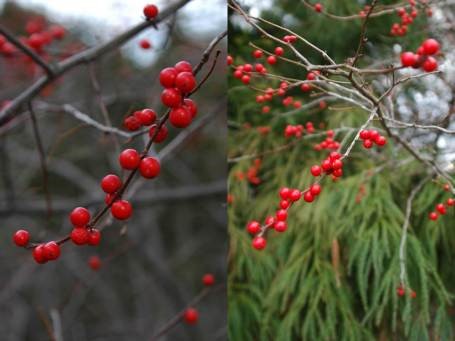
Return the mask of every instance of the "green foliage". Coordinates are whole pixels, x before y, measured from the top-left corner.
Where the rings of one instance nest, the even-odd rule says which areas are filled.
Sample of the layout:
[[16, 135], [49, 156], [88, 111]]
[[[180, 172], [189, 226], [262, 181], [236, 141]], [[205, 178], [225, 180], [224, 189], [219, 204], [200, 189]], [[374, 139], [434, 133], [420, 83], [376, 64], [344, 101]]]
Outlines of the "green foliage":
[[[311, 120], [317, 128], [321, 122], [328, 128], [357, 127], [366, 120], [367, 114], [349, 107], [333, 110], [299, 111], [291, 115], [281, 116], [282, 107], [272, 102], [272, 114], [260, 114], [260, 106], [254, 100], [255, 94], [231, 77], [229, 96], [229, 120], [233, 122], [229, 135], [229, 157], [250, 156], [230, 163], [229, 192], [234, 198], [228, 209], [230, 240], [229, 271], [229, 333], [232, 340], [451, 340], [455, 339], [452, 295], [455, 290], [455, 277], [452, 261], [455, 257], [454, 209], [434, 223], [426, 217], [436, 203], [446, 200], [449, 195], [441, 190], [441, 180], [429, 181], [416, 196], [413, 203], [406, 247], [407, 291], [405, 297], [397, 297], [396, 290], [400, 283], [399, 251], [407, 199], [410, 193], [426, 175], [422, 166], [390, 143], [383, 149], [366, 151], [358, 144], [345, 164], [344, 176], [334, 183], [329, 177], [322, 181], [323, 191], [313, 204], [300, 202], [290, 210], [287, 232], [268, 231], [267, 248], [260, 252], [251, 248], [251, 238], [244, 229], [249, 220], [261, 220], [275, 212], [279, 201], [278, 192], [282, 186], [304, 189], [313, 181], [309, 169], [311, 165], [319, 163], [326, 153], [314, 151], [312, 147], [325, 137], [304, 137], [286, 149], [269, 153], [290, 142], [282, 136], [285, 124], [302, 124]], [[308, 37], [340, 60], [352, 55], [358, 41], [359, 24], [338, 23], [319, 17], [294, 1], [282, 1], [260, 16], [283, 25], [286, 12], [299, 19], [291, 29]], [[249, 41], [270, 50], [275, 46], [253, 32], [231, 25], [229, 49], [236, 63], [251, 62]], [[394, 18], [387, 16], [373, 20], [368, 32], [374, 53], [384, 58], [392, 56], [390, 43], [394, 40], [387, 35]], [[238, 178], [238, 172], [246, 173], [258, 155], [262, 160], [259, 176], [263, 181], [258, 187]], [[355, 1], [326, 1], [329, 12], [341, 14], [356, 13], [360, 7]], [[302, 79], [302, 69], [289, 64], [272, 71]], [[271, 132], [264, 136], [254, 128], [263, 125], [270, 126]], [[411, 46], [422, 37], [417, 34], [405, 42]], [[312, 99], [291, 92], [305, 104]], [[339, 142], [350, 132], [342, 132], [335, 136]], [[418, 294], [414, 300], [409, 295], [411, 288]], [[246, 129], [242, 125], [248, 121], [254, 127]], [[334, 250], [333, 243], [339, 245], [339, 256]], [[281, 32], [271, 30], [273, 34], [283, 36]], [[425, 24], [419, 21], [413, 29]], [[332, 260], [339, 257], [339, 266]]]

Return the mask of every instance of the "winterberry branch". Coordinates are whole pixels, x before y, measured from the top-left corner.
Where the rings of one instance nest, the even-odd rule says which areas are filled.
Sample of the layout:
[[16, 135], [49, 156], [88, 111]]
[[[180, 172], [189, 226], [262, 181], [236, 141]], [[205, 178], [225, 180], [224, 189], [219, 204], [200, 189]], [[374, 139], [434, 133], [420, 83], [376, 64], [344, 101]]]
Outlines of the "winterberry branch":
[[[155, 140], [162, 142], [167, 136], [167, 130], [165, 124], [169, 118], [173, 125], [179, 128], [187, 127], [191, 122], [193, 117], [197, 112], [197, 106], [189, 97], [196, 86], [195, 76], [201, 71], [204, 64], [208, 62], [210, 54], [216, 45], [227, 35], [223, 32], [213, 39], [203, 54], [197, 70], [193, 70], [191, 64], [185, 61], [178, 62], [175, 67], [162, 70], [160, 77], [160, 82], [165, 88], [162, 93], [161, 100], [168, 108], [155, 125], [156, 115], [152, 109], [145, 109], [134, 115], [143, 125], [151, 125], [149, 133], [150, 139], [140, 155], [135, 149], [127, 149], [120, 153], [119, 161], [122, 168], [130, 171], [124, 182], [117, 176], [113, 174], [106, 175], [101, 182], [101, 187], [108, 195], [105, 206], [92, 218], [87, 208], [77, 207], [70, 213], [70, 220], [74, 227], [71, 234], [59, 240], [43, 244], [29, 243], [29, 233], [24, 230], [17, 231], [14, 236], [14, 242], [19, 246], [33, 249], [33, 255], [36, 261], [41, 264], [56, 259], [60, 256], [60, 245], [70, 240], [79, 245], [87, 244], [98, 245], [100, 241], [100, 230], [95, 228], [100, 221], [109, 210], [116, 219], [123, 220], [128, 219], [132, 213], [132, 208], [129, 202], [121, 199], [127, 189], [139, 171], [143, 177], [148, 179], [156, 177], [160, 170], [160, 164], [158, 160], [147, 156]], [[210, 75], [214, 67], [214, 63], [208, 73]], [[170, 79], [169, 73], [173, 75]]]
[[22, 105], [35, 97], [45, 87], [53, 82], [57, 78], [79, 65], [89, 63], [101, 57], [118, 48], [142, 31], [150, 27], [156, 28], [158, 24], [176, 12], [191, 0], [180, 0], [170, 5], [160, 12], [156, 18], [150, 20], [146, 20], [103, 44], [88, 49], [72, 56], [54, 65], [53, 70], [53, 78], [47, 75], [43, 76], [11, 101], [10, 105], [0, 111], [0, 127], [13, 117], [18, 117], [21, 113], [17, 112]]

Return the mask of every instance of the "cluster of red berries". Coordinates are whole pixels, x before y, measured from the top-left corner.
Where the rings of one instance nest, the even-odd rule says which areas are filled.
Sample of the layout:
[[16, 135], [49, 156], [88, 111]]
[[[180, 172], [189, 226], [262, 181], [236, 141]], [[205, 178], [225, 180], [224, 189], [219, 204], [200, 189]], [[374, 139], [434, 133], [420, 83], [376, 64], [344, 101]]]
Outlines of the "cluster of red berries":
[[149, 126], [155, 123], [157, 116], [154, 110], [150, 109], [142, 109], [144, 110], [135, 111], [133, 114], [126, 117], [123, 122], [123, 126], [130, 131], [136, 131], [143, 126]]
[[[90, 213], [85, 207], [77, 207], [70, 213], [69, 218], [73, 228], [69, 236], [73, 243], [77, 245], [98, 245], [101, 239], [101, 235], [100, 231], [92, 226]], [[131, 217], [133, 209], [131, 204], [126, 200], [120, 198], [123, 184], [121, 178], [114, 174], [107, 174], [101, 181], [101, 188], [106, 194], [105, 201], [109, 208], [113, 217], [119, 220], [125, 220]], [[123, 169], [133, 171], [138, 170], [143, 177], [147, 179], [151, 179], [157, 177], [160, 172], [160, 162], [155, 158], [142, 156], [134, 149], [125, 149], [119, 156], [119, 164]], [[60, 255], [60, 245], [64, 240], [58, 242], [52, 241], [33, 246], [33, 257], [37, 263], [42, 264], [48, 261], [57, 259]], [[15, 233], [13, 238], [16, 245], [23, 247], [29, 246], [30, 236], [29, 231], [20, 230]]]
[[379, 131], [373, 130], [361, 130], [359, 136], [362, 141], [363, 139], [363, 146], [367, 149], [368, 149], [372, 148], [374, 143], [380, 147], [384, 146], [387, 143], [387, 139], [378, 132]]
[[253, 164], [247, 171], [246, 175], [249, 182], [253, 185], [258, 185], [263, 181], [259, 178], [258, 173], [259, 173], [262, 162], [261, 159], [258, 158], [254, 160]]
[[[320, 71], [318, 70], [314, 70], [316, 71], [309, 72], [307, 75], [307, 79], [308, 81], [312, 81], [316, 80], [319, 75], [320, 75]], [[303, 92], [308, 92], [312, 90], [312, 87], [310, 83], [304, 83], [302, 84], [301, 84], [300, 88], [302, 91]]]
[[190, 125], [193, 119], [197, 114], [197, 106], [195, 102], [188, 98], [186, 98], [196, 87], [196, 80], [193, 74], [193, 69], [191, 64], [186, 61], [180, 61], [173, 67], [164, 68], [160, 73], [159, 78], [160, 83], [164, 88], [161, 95], [161, 100], [164, 105], [170, 109], [169, 120], [172, 125], [177, 128], [184, 128]]
[[440, 203], [435, 206], [435, 211], [430, 212], [429, 215], [429, 219], [433, 221], [435, 221], [438, 219], [439, 215], [445, 215], [447, 212], [447, 207], [451, 207], [455, 206], [455, 199], [453, 198], [448, 198], [445, 204], [444, 203]]
[[[28, 36], [19, 37], [19, 40], [37, 53], [44, 56], [44, 47], [50, 44], [55, 40], [59, 40], [63, 39], [66, 33], [64, 27], [57, 25], [53, 25], [46, 27], [47, 24], [42, 17], [38, 17], [32, 19], [27, 22], [25, 29], [28, 35]], [[0, 35], [0, 53], [6, 57], [11, 57], [17, 52], [17, 48], [7, 40], [4, 36]]]
[[438, 64], [436, 59], [432, 56], [437, 54], [440, 49], [440, 45], [438, 41], [430, 38], [424, 41], [419, 47], [416, 52], [416, 53], [408, 51], [401, 54], [401, 63], [403, 67], [422, 68], [424, 71], [429, 72], [436, 71], [438, 68]]
[[[256, 72], [260, 74], [265, 74], [267, 73], [267, 69], [260, 63], [256, 63], [253, 68], [253, 64], [246, 63], [246, 64], [235, 67], [233, 74], [234, 77], [241, 80], [246, 85], [250, 83], [251, 77], [252, 72]], [[262, 51], [258, 50], [256, 51], [258, 51], [262, 53]]]
[[284, 134], [285, 138], [289, 138], [293, 136], [297, 138], [299, 138], [303, 135], [304, 131], [304, 126], [300, 124], [298, 125], [290, 125], [290, 124], [286, 126], [284, 130]]
[[329, 130], [325, 133], [327, 134], [326, 139], [321, 142], [317, 144], [315, 144], [313, 148], [317, 151], [326, 150], [338, 150], [340, 147], [340, 142], [334, 140], [334, 132], [333, 130]]
[[[287, 43], [290, 44], [292, 44], [296, 42], [297, 41], [297, 37], [294, 35], [285, 35], [282, 40]], [[275, 54], [277, 54], [278, 55], [276, 51], [275, 49]]]
[[[408, 31], [408, 25], [411, 25], [417, 17], [419, 13], [418, 9], [416, 7], [416, 0], [408, 0], [410, 7], [408, 12], [405, 7], [401, 7], [396, 10], [397, 14], [402, 20], [398, 23], [393, 23], [390, 32], [391, 36], [405, 36]], [[431, 16], [432, 12], [429, 7], [426, 12], [427, 16]]]
[[[304, 191], [300, 191], [299, 189], [293, 189], [285, 187], [281, 188], [279, 192], [280, 201], [278, 210], [276, 212], [275, 216], [270, 216], [265, 219], [265, 225], [261, 225], [258, 221], [249, 221], [246, 228], [248, 233], [254, 236], [252, 243], [253, 248], [260, 251], [266, 247], [267, 241], [263, 234], [267, 229], [272, 228], [278, 232], [283, 232], [287, 230], [287, 225], [288, 211], [291, 207], [291, 206], [302, 198], [305, 202], [309, 203], [313, 202], [323, 189], [318, 182], [314, 182], [309, 188]], [[311, 167], [311, 174], [315, 177], [319, 177], [324, 173], [331, 174], [333, 178], [337, 178], [341, 177], [343, 173], [342, 169], [343, 163], [341, 159], [342, 155], [337, 152], [331, 152], [327, 158], [320, 165], [315, 165]]]
[[[406, 293], [406, 289], [402, 286], [404, 285], [399, 285], [396, 290], [396, 292], [399, 297], [403, 297]], [[415, 291], [411, 289], [410, 288], [409, 293], [410, 298], [416, 298], [417, 295]]]

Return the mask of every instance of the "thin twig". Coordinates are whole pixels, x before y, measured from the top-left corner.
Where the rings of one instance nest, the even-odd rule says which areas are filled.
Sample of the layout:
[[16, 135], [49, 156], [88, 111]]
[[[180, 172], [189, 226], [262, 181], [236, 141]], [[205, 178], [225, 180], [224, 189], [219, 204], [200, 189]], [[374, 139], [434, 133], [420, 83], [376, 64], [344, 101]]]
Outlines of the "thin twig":
[[43, 183], [43, 190], [45, 195], [47, 206], [47, 211], [48, 219], [50, 219], [52, 215], [52, 208], [51, 195], [48, 186], [48, 176], [47, 161], [39, 129], [38, 124], [34, 110], [31, 102], [29, 102], [28, 105], [29, 110], [35, 139], [39, 155], [42, 173]]

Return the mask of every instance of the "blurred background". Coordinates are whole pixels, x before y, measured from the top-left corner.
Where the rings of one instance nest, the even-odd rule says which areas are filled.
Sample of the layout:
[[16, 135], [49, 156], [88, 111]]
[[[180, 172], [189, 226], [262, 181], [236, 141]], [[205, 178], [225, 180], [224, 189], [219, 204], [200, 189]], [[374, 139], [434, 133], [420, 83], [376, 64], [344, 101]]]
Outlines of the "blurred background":
[[[46, 88], [33, 102], [48, 166], [48, 185], [53, 213], [48, 214], [38, 152], [28, 111], [0, 127], [0, 319], [0, 340], [147, 340], [202, 290], [202, 274], [213, 273], [218, 283], [225, 283], [227, 244], [225, 201], [226, 197], [226, 121], [225, 40], [217, 47], [223, 51], [212, 76], [193, 99], [198, 103], [199, 116], [192, 124], [197, 126], [179, 145], [170, 143], [181, 131], [171, 128], [168, 140], [152, 149], [151, 154], [160, 156], [162, 161], [161, 176], [156, 180], [134, 182], [128, 195], [134, 208], [133, 218], [126, 222], [104, 220], [102, 241], [99, 247], [77, 247], [71, 243], [63, 245], [61, 259], [39, 266], [33, 260], [30, 252], [13, 246], [12, 235], [18, 228], [28, 229], [35, 241], [58, 239], [70, 232], [68, 214], [74, 206], [86, 206], [93, 212], [102, 207], [105, 198], [98, 182], [109, 171], [119, 172], [117, 152], [126, 147], [142, 150], [147, 140], [147, 134], [130, 139], [120, 134], [106, 134], [86, 124], [62, 108], [67, 103], [73, 110], [102, 123], [110, 121], [113, 127], [126, 132], [122, 126], [123, 119], [133, 111], [147, 107], [162, 113], [158, 75], [161, 69], [182, 60], [197, 64], [209, 42], [226, 28], [226, 1], [193, 0], [156, 29], [148, 28], [116, 51], [91, 64], [77, 67]], [[19, 1], [0, 1], [0, 24], [19, 37], [28, 36], [33, 27], [59, 25], [65, 29], [64, 39], [56, 39], [41, 52], [44, 59], [57, 61], [113, 38], [143, 20], [144, 1]], [[196, 326], [178, 325], [162, 340], [225, 340], [226, 308], [225, 288], [221, 288], [207, 296], [198, 306], [200, 320]], [[0, 104], [5, 105], [38, 78], [41, 72], [18, 51], [9, 52], [4, 50], [0, 54]], [[89, 266], [89, 258], [98, 256], [102, 266], [97, 272]], [[109, 115], [107, 120], [100, 107], [100, 97], [105, 104]], [[171, 1], [155, 1], [159, 8], [166, 8]], [[144, 38], [152, 46], [147, 49], [140, 46]], [[211, 60], [198, 76], [203, 77], [210, 66]]]
[[[416, 298], [398, 297], [396, 291], [400, 283], [399, 250], [406, 203], [411, 192], [427, 175], [427, 169], [392, 140], [381, 150], [365, 150], [358, 144], [346, 161], [343, 177], [335, 181], [326, 178], [322, 182], [322, 193], [312, 204], [300, 203], [289, 212], [287, 230], [283, 233], [269, 231], [265, 250], [257, 251], [251, 247], [251, 237], [246, 230], [247, 222], [254, 220], [261, 222], [276, 212], [279, 202], [278, 191], [283, 187], [306, 189], [314, 180], [308, 169], [323, 160], [329, 151], [316, 151], [314, 147], [325, 139], [327, 129], [335, 130], [335, 140], [346, 146], [352, 139], [351, 128], [359, 129], [369, 115], [350, 103], [338, 101], [317, 91], [303, 93], [296, 87], [286, 92], [300, 107], [285, 107], [279, 95], [266, 103], [257, 103], [255, 98], [268, 88], [279, 89], [280, 79], [252, 76], [248, 87], [234, 76], [235, 66], [262, 63], [271, 74], [305, 81], [308, 72], [301, 66], [279, 59], [275, 65], [269, 65], [265, 58], [253, 58], [254, 45], [273, 53], [276, 46], [284, 47], [284, 57], [295, 61], [299, 59], [290, 50], [270, 39], [247, 23], [242, 16], [229, 10], [229, 53], [233, 59], [229, 75], [228, 118], [229, 205], [228, 214], [230, 239], [229, 268], [229, 337], [237, 340], [453, 340], [455, 324], [453, 299], [455, 276], [451, 259], [455, 258], [455, 213], [452, 207], [435, 222], [427, 219], [436, 204], [445, 202], [451, 195], [444, 189], [445, 179], [435, 178], [425, 184], [413, 202], [406, 253], [410, 289], [416, 292]], [[391, 36], [391, 26], [401, 20], [395, 12], [369, 20], [367, 33], [368, 41], [358, 65], [363, 68], [383, 68], [399, 64], [401, 51], [414, 51], [426, 38], [436, 38], [441, 44], [441, 53], [437, 58], [442, 74], [426, 76], [407, 83], [394, 92], [393, 105], [395, 116], [402, 121], [436, 125], [455, 130], [455, 90], [455, 9], [453, 1], [442, 1], [428, 7], [417, 1], [418, 14], [405, 36]], [[238, 0], [245, 12], [287, 28], [307, 39], [340, 64], [356, 54], [362, 20], [334, 20], [295, 0]], [[427, 129], [401, 129], [396, 131], [424, 157], [433, 160], [454, 178], [455, 143], [454, 136]], [[342, 0], [308, 1], [322, 4], [325, 12], [340, 16], [358, 15], [372, 1]], [[301, 139], [285, 138], [284, 131], [287, 125], [304, 125], [313, 123], [316, 135], [305, 134]], [[319, 54], [298, 40], [293, 46], [315, 65], [326, 63]], [[390, 86], [390, 76], [367, 77], [368, 84], [379, 94]], [[278, 39], [290, 33], [261, 22], [261, 26]], [[403, 6], [407, 1], [383, 0], [377, 6]], [[422, 71], [405, 69], [397, 72], [396, 77], [414, 76]], [[383, 133], [380, 123], [371, 126]]]

